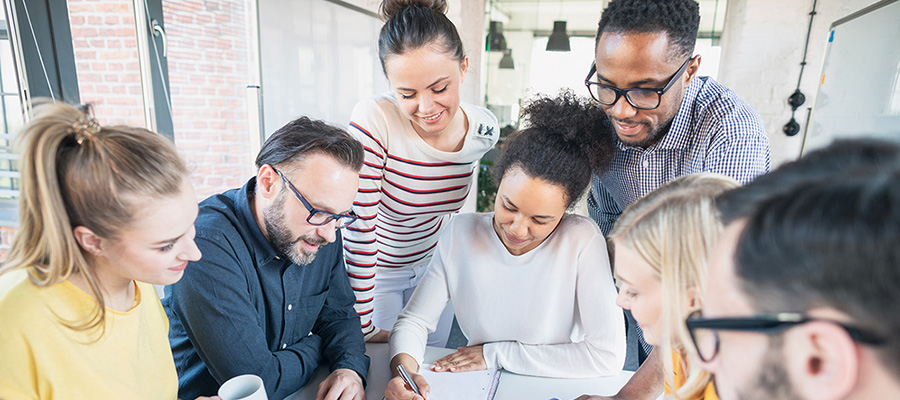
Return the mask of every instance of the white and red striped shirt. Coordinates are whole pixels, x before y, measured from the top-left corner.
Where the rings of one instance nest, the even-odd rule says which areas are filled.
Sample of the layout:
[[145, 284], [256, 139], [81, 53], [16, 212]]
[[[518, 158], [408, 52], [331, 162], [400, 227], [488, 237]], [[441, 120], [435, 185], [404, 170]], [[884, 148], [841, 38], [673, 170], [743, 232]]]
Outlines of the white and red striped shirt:
[[348, 132], [362, 143], [365, 149], [365, 164], [360, 173], [360, 184], [353, 208], [361, 218], [343, 231], [344, 251], [350, 283], [357, 297], [356, 310], [360, 317], [363, 333], [368, 336], [378, 332], [372, 322], [375, 274], [379, 268], [411, 268], [429, 261], [449, 215], [462, 207], [469, 192], [476, 163], [497, 141], [499, 130], [496, 117], [487, 109], [465, 103], [459, 104], [468, 120], [468, 130], [463, 148], [456, 152], [445, 152], [434, 149], [419, 136], [408, 119], [400, 112], [395, 98], [390, 93], [361, 101], [354, 107]]

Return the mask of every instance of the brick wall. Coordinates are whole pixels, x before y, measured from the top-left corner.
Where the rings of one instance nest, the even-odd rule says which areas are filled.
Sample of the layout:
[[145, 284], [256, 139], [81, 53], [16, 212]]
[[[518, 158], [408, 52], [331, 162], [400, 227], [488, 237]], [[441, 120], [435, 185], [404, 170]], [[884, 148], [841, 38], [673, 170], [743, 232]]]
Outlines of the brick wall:
[[[223, 0], [214, 2], [195, 0], [191, 1], [163, 1], [163, 10], [168, 42], [168, 60], [171, 101], [176, 145], [185, 158], [192, 173], [192, 180], [199, 199], [235, 186], [240, 186], [253, 172], [249, 143], [245, 87], [249, 82], [248, 38], [245, 0]], [[95, 111], [101, 123], [144, 125], [139, 68], [137, 56], [132, 2], [128, 0], [68, 0], [77, 71], [82, 101], [95, 104]]]
[[144, 125], [139, 64], [137, 56], [133, 13], [130, 0], [67, 0], [79, 88], [82, 102], [95, 104], [94, 111], [102, 124], [119, 124]]
[[8, 254], [9, 249], [12, 242], [13, 237], [16, 231], [16, 228], [6, 227], [0, 227], [0, 260], [5, 260]]
[[[233, 187], [241, 186], [254, 172], [249, 146], [247, 107], [245, 88], [249, 81], [249, 63], [247, 22], [245, 0], [190, 1], [163, 1], [164, 22], [168, 37], [168, 61], [175, 144], [187, 162], [198, 200]], [[143, 101], [132, 5], [132, 0], [67, 0], [81, 102], [94, 104], [94, 111], [101, 124], [124, 124], [144, 126]], [[3, 227], [0, 231], [0, 260], [4, 259], [16, 229]]]
[[246, 93], [245, 88], [249, 81], [248, 29], [245, 0], [222, 0], [214, 2], [194, 0], [190, 1], [163, 1], [163, 9], [169, 45], [168, 61], [176, 145], [184, 155], [193, 173], [193, 183], [199, 199], [229, 188], [241, 186], [256, 170], [252, 167], [254, 155], [250, 155]]

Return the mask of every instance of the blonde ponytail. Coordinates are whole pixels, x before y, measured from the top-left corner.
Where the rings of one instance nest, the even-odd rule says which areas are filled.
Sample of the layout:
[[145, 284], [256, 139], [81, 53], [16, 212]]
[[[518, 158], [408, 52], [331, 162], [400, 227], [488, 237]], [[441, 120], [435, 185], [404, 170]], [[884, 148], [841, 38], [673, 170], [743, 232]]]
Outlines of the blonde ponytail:
[[7, 260], [0, 267], [0, 274], [19, 269], [27, 269], [31, 281], [38, 286], [49, 286], [65, 280], [76, 273], [86, 279], [97, 305], [83, 320], [66, 322], [72, 329], [85, 330], [102, 325], [105, 319], [104, 297], [98, 281], [73, 233], [74, 227], [85, 226], [101, 237], [115, 238], [120, 229], [132, 221], [135, 205], [128, 202], [126, 198], [157, 198], [178, 193], [187, 171], [173, 144], [159, 135], [144, 129], [120, 126], [102, 127], [90, 116], [69, 105], [42, 99], [32, 103], [33, 118], [18, 135], [17, 146], [21, 156], [20, 166], [21, 184], [19, 207], [19, 228], [13, 240]]

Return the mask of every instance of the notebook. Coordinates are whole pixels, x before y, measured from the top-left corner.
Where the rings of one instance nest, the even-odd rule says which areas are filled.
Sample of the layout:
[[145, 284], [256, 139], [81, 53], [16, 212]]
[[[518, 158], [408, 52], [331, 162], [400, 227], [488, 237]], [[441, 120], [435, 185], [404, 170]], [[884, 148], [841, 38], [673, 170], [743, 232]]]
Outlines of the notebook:
[[418, 373], [424, 377], [431, 387], [429, 400], [492, 400], [498, 387], [500, 376], [500, 371], [496, 369], [466, 372], [435, 372], [430, 370], [430, 364], [421, 364]]

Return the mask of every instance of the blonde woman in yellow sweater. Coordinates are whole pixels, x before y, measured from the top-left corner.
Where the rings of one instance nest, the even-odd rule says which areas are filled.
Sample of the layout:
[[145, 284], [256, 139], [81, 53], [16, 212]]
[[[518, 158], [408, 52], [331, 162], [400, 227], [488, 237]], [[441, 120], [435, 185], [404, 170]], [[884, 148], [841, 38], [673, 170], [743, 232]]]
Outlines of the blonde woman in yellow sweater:
[[88, 114], [62, 103], [42, 102], [33, 107], [34, 118], [19, 134], [21, 183], [18, 230], [5, 263], [0, 269], [0, 399], [176, 399], [179, 382], [168, 342], [168, 321], [152, 284], [172, 284], [180, 279], [188, 263], [202, 256], [194, 243], [194, 223], [198, 208], [186, 167], [169, 140], [145, 129], [122, 126], [103, 127]]
[[718, 400], [710, 375], [699, 368], [692, 368], [693, 350], [684, 322], [688, 315], [700, 309], [702, 300], [699, 295], [706, 284], [707, 259], [721, 231], [714, 200], [720, 194], [739, 185], [736, 181], [726, 176], [709, 173], [702, 173], [681, 177], [669, 182], [631, 205], [623, 213], [607, 238], [612, 244], [615, 275], [619, 286], [617, 305], [630, 310], [643, 331], [646, 341], [655, 347], [649, 358], [619, 393], [612, 397], [582, 396], [577, 400], [624, 399], [638, 399], [655, 398], [664, 391], [667, 399], [692, 400]]

